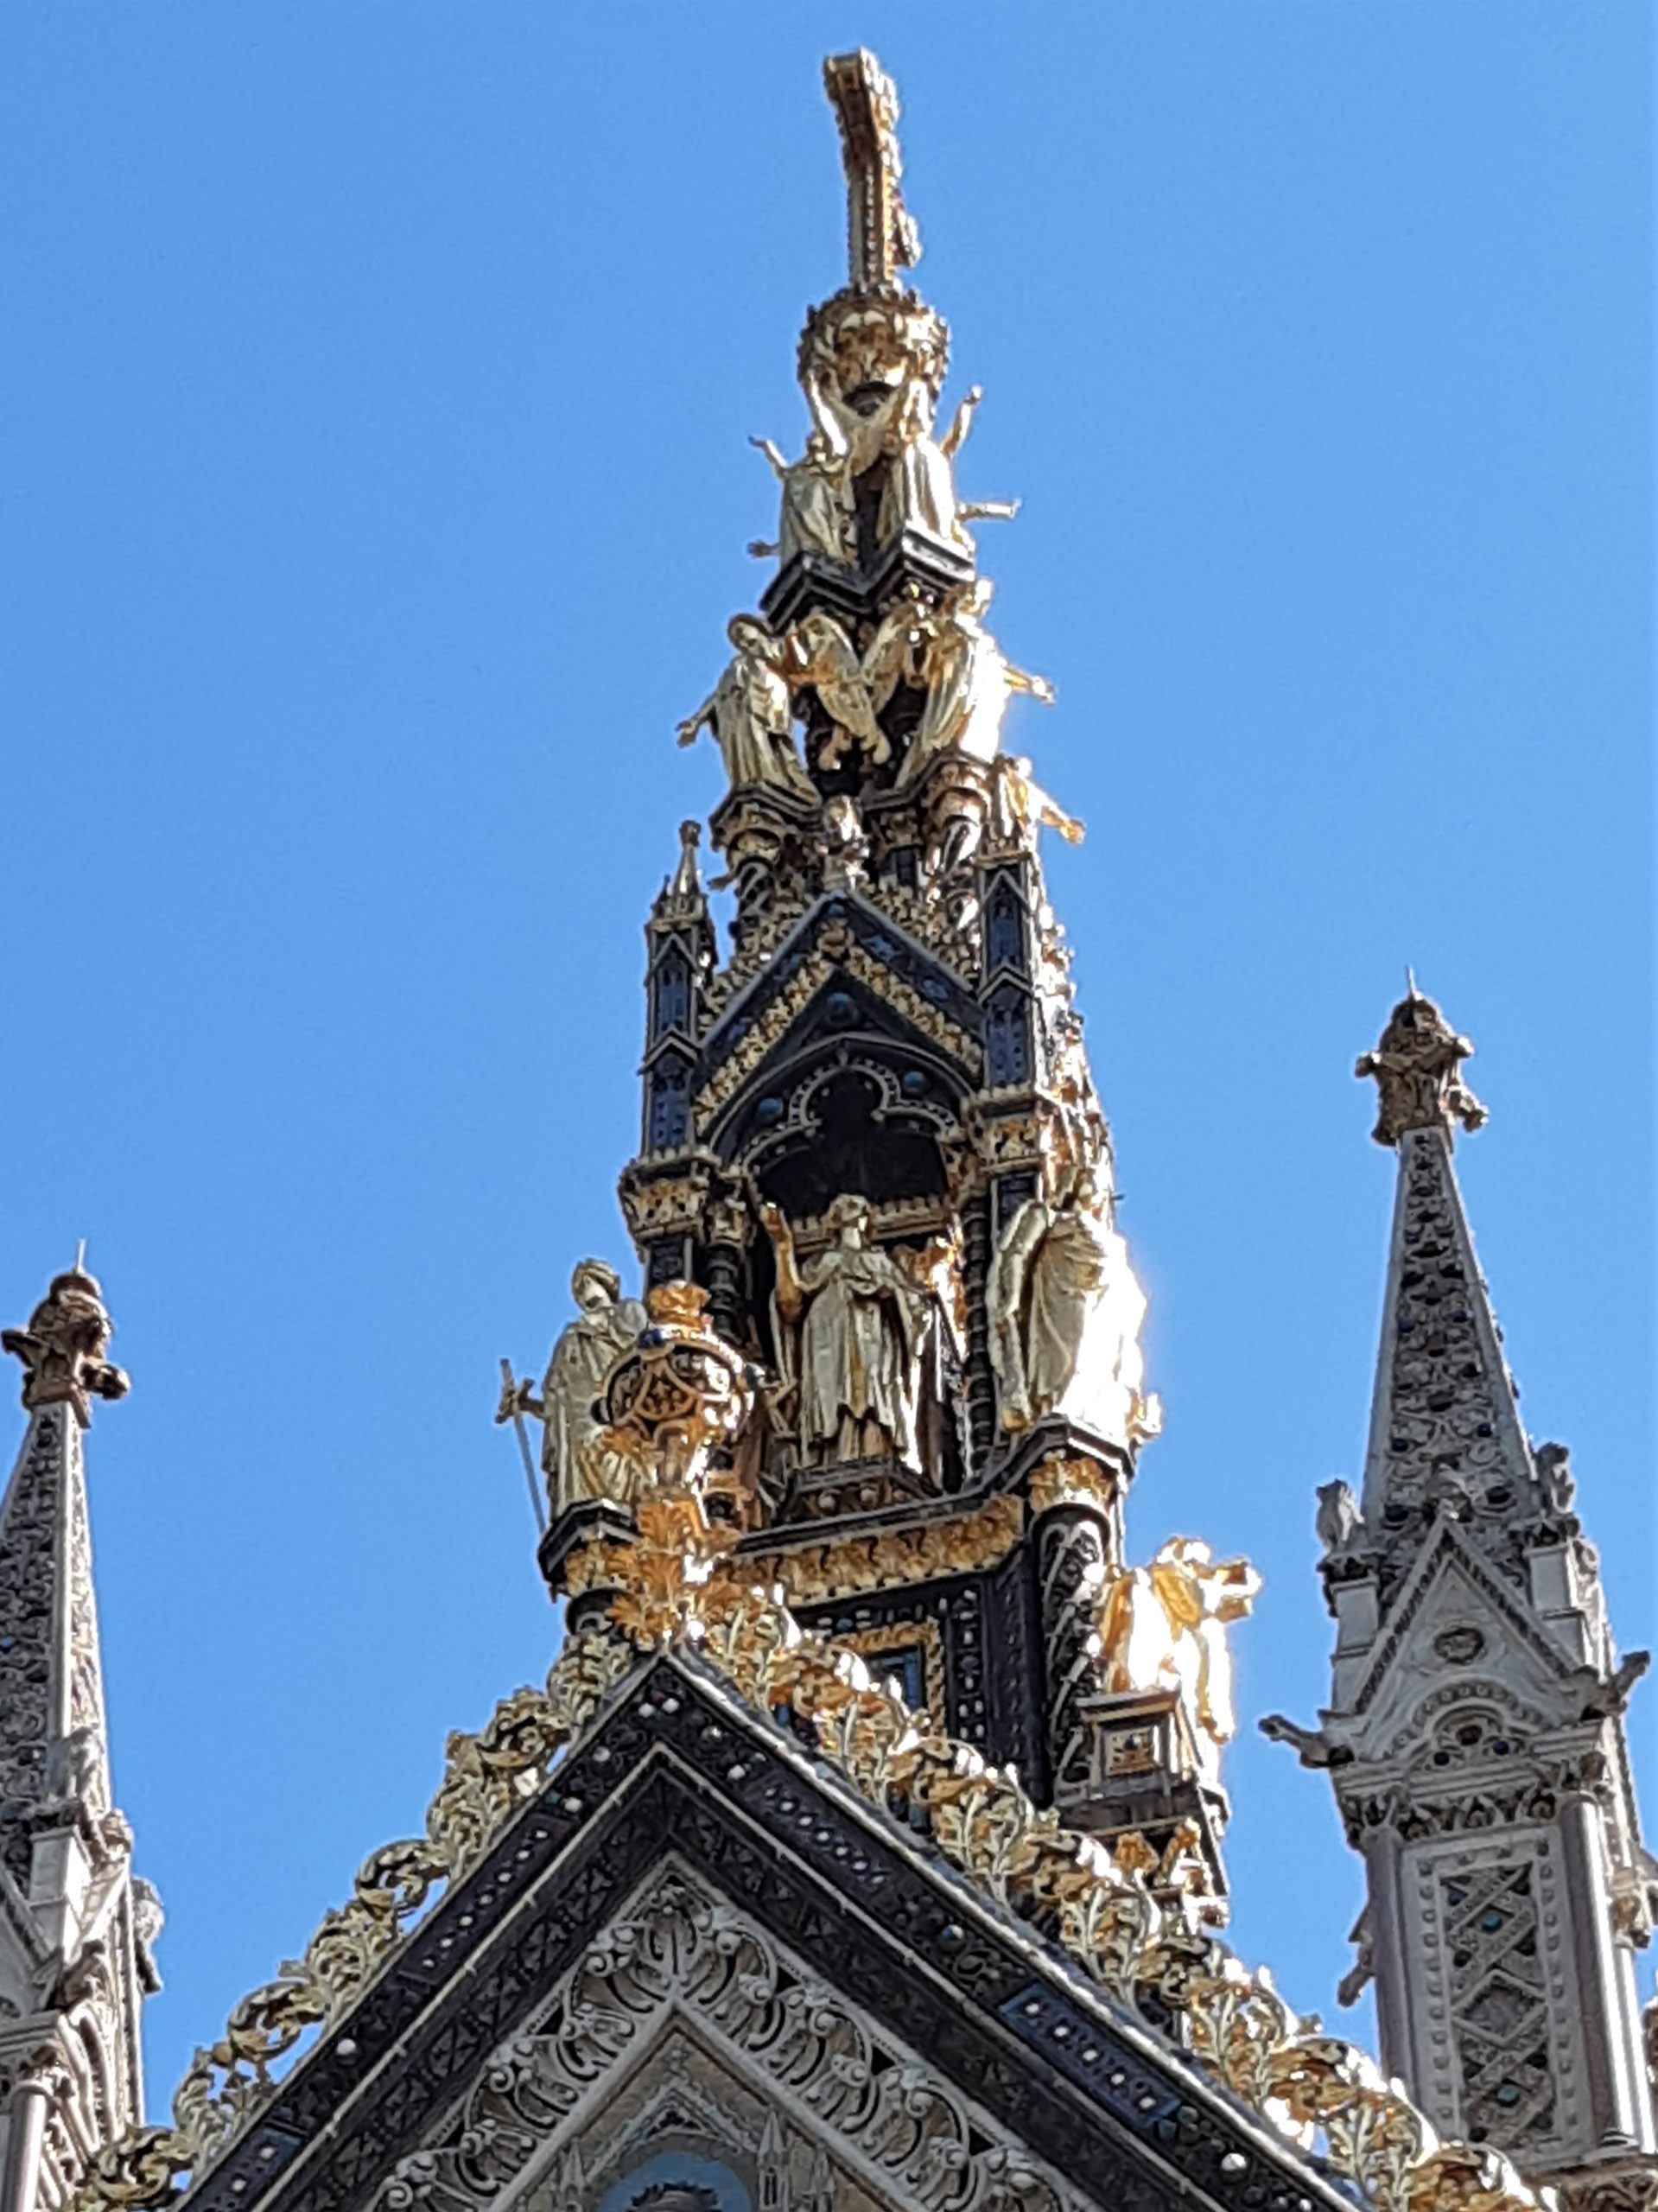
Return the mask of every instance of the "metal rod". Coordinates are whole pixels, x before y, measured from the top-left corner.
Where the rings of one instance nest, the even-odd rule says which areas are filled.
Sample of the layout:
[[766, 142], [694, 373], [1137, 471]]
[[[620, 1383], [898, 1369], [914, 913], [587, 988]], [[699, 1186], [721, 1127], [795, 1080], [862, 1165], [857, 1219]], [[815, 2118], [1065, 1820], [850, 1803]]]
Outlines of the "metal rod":
[[[511, 1419], [517, 1438], [533, 1512], [539, 1533], [546, 1533], [547, 1517], [522, 1412], [516, 1403], [516, 1382], [511, 1363], [505, 1356], [500, 1362], [504, 1388], [504, 1402], [512, 1402]], [[0, 2212], [6, 2212], [6, 2208], [0, 2206]]]

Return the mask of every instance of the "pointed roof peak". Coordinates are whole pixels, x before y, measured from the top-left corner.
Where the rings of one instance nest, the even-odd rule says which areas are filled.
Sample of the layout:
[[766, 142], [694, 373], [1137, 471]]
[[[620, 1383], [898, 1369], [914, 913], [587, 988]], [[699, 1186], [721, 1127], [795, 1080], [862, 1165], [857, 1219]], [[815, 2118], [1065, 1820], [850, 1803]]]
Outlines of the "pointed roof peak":
[[1457, 1122], [1471, 1133], [1488, 1120], [1487, 1109], [1459, 1078], [1460, 1064], [1475, 1052], [1471, 1040], [1458, 1033], [1435, 1003], [1419, 991], [1413, 969], [1407, 968], [1407, 995], [1395, 1005], [1375, 1048], [1358, 1058], [1355, 1077], [1375, 1078], [1378, 1087], [1378, 1118], [1372, 1135], [1376, 1142], [1394, 1147], [1408, 1130], [1439, 1129], [1450, 1142]]
[[[1443, 1118], [1390, 1121], [1385, 1085], [1382, 1114], [1399, 1155], [1399, 1170], [1363, 1503], [1369, 1542], [1410, 1548], [1442, 1513], [1463, 1520], [1477, 1539], [1492, 1538], [1553, 1510], [1560, 1484], [1542, 1484], [1518, 1412], [1517, 1397], [1452, 1161], [1450, 1128]], [[1443, 1079], [1430, 1073], [1416, 1078], [1425, 1084]]]

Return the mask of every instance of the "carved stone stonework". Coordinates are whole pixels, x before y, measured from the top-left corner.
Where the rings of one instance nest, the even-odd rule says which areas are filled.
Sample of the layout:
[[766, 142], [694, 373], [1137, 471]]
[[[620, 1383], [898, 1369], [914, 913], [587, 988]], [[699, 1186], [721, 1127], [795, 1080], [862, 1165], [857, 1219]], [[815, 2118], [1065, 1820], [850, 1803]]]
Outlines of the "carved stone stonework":
[[1073, 1505], [1048, 1510], [1038, 1522], [1038, 1576], [1046, 1656], [1045, 1704], [1048, 1719], [1048, 1749], [1055, 1802], [1070, 1814], [1090, 1795], [1095, 1767], [1086, 1704], [1099, 1685], [1098, 1611], [1108, 1570], [1106, 1529], [1097, 1514]]
[[1379, 1098], [1378, 1118], [1374, 1135], [1377, 1143], [1392, 1146], [1410, 1129], [1438, 1129], [1448, 1138], [1456, 1122], [1471, 1131], [1482, 1127], [1487, 1118], [1486, 1110], [1459, 1080], [1459, 1065], [1474, 1052], [1471, 1041], [1455, 1033], [1435, 1004], [1416, 993], [1413, 984], [1407, 997], [1395, 1007], [1376, 1048], [1357, 1059], [1356, 1075], [1377, 1080]]
[[1397, 1150], [1397, 1190], [1363, 1496], [1339, 1481], [1321, 1489], [1317, 1516], [1325, 1591], [1337, 1624], [1331, 1696], [1316, 1729], [1273, 1715], [1263, 1726], [1331, 1776], [1350, 1843], [1363, 1854], [1369, 1897], [1346, 1997], [1374, 1978], [1384, 2059], [1439, 2126], [1502, 2148], [1564, 2188], [1568, 2203], [1605, 2182], [1607, 2207], [1646, 2187], [1639, 2163], [1616, 2177], [1607, 2161], [1655, 2148], [1651, 2074], [1636, 2063], [1635, 1952], [1651, 1935], [1655, 1882], [1639, 1832], [1623, 1715], [1647, 1655], [1618, 1658], [1563, 1447], [1529, 1442], [1451, 1160], [1452, 1123], [1477, 1128], [1485, 1117], [1456, 1074], [1469, 1044], [1414, 992], [1396, 1008], [1379, 1051], [1359, 1064], [1382, 1090], [1376, 1138]]
[[806, 1605], [987, 1569], [999, 1563], [1020, 1538], [1024, 1516], [1018, 1500], [1001, 1497], [969, 1516], [917, 1522], [887, 1530], [776, 1549], [764, 1548], [743, 1555], [744, 1567], [762, 1582], [777, 1584], [790, 1604]]
[[486, 2212], [509, 2188], [519, 2194], [600, 2122], [625, 2075], [634, 2072], [677, 2016], [689, 2020], [726, 2070], [780, 2114], [794, 2116], [876, 2201], [918, 2205], [931, 2212], [969, 2204], [983, 2212], [1067, 2212], [1083, 2201], [1054, 2174], [931, 2073], [923, 2056], [893, 2044], [807, 1963], [791, 1956], [746, 1914], [683, 1870], [660, 1871], [621, 1919], [596, 1942], [538, 2018], [499, 2049], [440, 2139], [404, 2158], [376, 2199], [379, 2212]]
[[1613, 2160], [1567, 2173], [1539, 2175], [1540, 2183], [1555, 2189], [1563, 2212], [1658, 2212], [1658, 2157], [1649, 2156]]
[[24, 1366], [23, 1404], [29, 1410], [59, 1403], [68, 1403], [83, 1429], [89, 1424], [92, 1396], [118, 1400], [130, 1388], [125, 1372], [106, 1361], [111, 1329], [97, 1281], [78, 1267], [54, 1279], [46, 1297], [35, 1308], [26, 1328], [0, 1330], [0, 1344]]
[[24, 1813], [78, 1781], [92, 1812], [104, 1814], [110, 1805], [98, 1630], [91, 1577], [90, 1537], [79, 1427], [67, 1401], [60, 1399], [36, 1413], [6, 1497], [0, 1530], [0, 1854], [26, 1889], [30, 1846]]
[[[56, 1278], [25, 1330], [5, 1332], [4, 1347], [24, 1361], [29, 1424], [0, 1510], [0, 1858], [9, 1903], [0, 1904], [6, 1939], [0, 1946], [0, 2099], [8, 2098], [16, 2140], [7, 2165], [39, 2212], [67, 2205], [98, 2152], [130, 2127], [143, 2108], [138, 2014], [143, 1996], [158, 1986], [150, 1948], [162, 1920], [154, 1892], [130, 1876], [130, 1831], [112, 1802], [84, 1456], [92, 1398], [124, 1395], [128, 1378], [106, 1361], [111, 1327], [96, 1281], [79, 1268]], [[23, 2114], [39, 2112], [38, 2139]]]

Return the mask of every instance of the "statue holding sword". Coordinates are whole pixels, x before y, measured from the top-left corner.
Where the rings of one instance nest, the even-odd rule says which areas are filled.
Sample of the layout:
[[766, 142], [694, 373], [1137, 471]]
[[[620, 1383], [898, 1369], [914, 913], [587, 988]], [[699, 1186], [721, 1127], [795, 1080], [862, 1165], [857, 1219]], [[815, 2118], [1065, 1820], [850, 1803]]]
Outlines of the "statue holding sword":
[[642, 1303], [622, 1296], [620, 1277], [607, 1263], [592, 1257], [577, 1263], [570, 1287], [578, 1311], [554, 1344], [539, 1397], [530, 1381], [515, 1382], [510, 1363], [503, 1361], [503, 1384], [495, 1421], [515, 1423], [533, 1491], [535, 1487], [523, 1416], [531, 1414], [543, 1422], [542, 1465], [553, 1516], [578, 1503], [601, 1499], [625, 1505], [631, 1502], [635, 1465], [611, 1440], [606, 1421], [596, 1408], [608, 1371], [620, 1353], [631, 1346], [649, 1321]]

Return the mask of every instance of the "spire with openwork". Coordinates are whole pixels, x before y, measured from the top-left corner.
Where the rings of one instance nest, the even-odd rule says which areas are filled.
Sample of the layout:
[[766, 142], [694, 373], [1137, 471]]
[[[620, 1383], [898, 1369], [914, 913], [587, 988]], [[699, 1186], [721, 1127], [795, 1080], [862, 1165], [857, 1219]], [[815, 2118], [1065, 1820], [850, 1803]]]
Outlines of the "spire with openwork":
[[0, 1345], [22, 1362], [28, 1429], [0, 1510], [0, 2070], [7, 2096], [7, 2212], [63, 2203], [98, 2149], [130, 2125], [143, 2109], [139, 2016], [143, 1997], [158, 1986], [149, 1947], [160, 1923], [154, 1892], [130, 1875], [131, 1831], [112, 1802], [83, 1446], [94, 1402], [124, 1396], [129, 1379], [107, 1360], [111, 1328], [98, 1283], [79, 1264], [54, 1279], [25, 1326], [0, 1332]]
[[1337, 1481], [1320, 1491], [1318, 1519], [1325, 1593], [1337, 1624], [1331, 1706], [1312, 1730], [1274, 1716], [1262, 1726], [1331, 1775], [1350, 1842], [1363, 1854], [1368, 1896], [1345, 1999], [1374, 1978], [1384, 2061], [1442, 2130], [1503, 2148], [1534, 2177], [1559, 2182], [1572, 2206], [1620, 2212], [1658, 2205], [1652, 2094], [1636, 1993], [1636, 1960], [1653, 1932], [1655, 1866], [1641, 1846], [1629, 1775], [1624, 1708], [1647, 1655], [1618, 1661], [1563, 1447], [1528, 1439], [1452, 1164], [1453, 1135], [1487, 1118], [1458, 1073], [1472, 1046], [1413, 986], [1356, 1071], [1378, 1084], [1377, 1141], [1396, 1153], [1397, 1185], [1363, 1496]]

